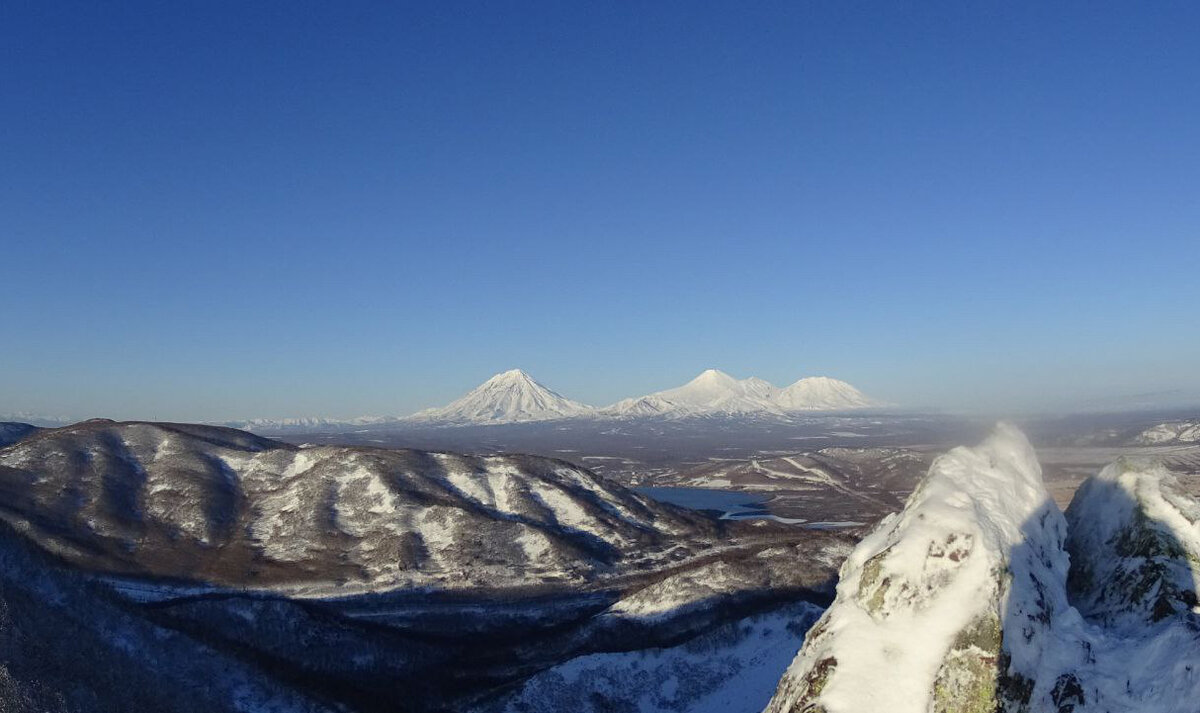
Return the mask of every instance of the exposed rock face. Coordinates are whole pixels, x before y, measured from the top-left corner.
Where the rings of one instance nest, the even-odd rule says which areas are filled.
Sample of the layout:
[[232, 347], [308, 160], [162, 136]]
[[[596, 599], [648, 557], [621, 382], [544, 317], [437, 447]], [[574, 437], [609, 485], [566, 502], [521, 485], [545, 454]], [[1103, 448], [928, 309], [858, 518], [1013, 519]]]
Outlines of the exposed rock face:
[[1072, 535], [1068, 542], [1068, 522], [1047, 495], [1031, 446], [1017, 430], [1003, 425], [979, 448], [959, 448], [937, 460], [902, 512], [888, 518], [858, 546], [843, 566], [836, 601], [811, 631], [767, 710], [773, 713], [815, 713], [1039, 711], [1193, 711], [1200, 691], [1200, 628], [1195, 612], [1198, 504], [1176, 491], [1173, 478], [1160, 468], [1113, 465], [1082, 488], [1069, 512]]

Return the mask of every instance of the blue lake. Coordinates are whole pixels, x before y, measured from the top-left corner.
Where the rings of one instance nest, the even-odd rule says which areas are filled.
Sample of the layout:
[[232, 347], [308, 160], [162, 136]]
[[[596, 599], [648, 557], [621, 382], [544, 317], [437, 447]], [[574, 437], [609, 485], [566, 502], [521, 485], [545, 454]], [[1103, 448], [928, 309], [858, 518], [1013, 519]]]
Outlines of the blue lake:
[[715, 489], [672, 487], [640, 487], [635, 490], [661, 502], [697, 510], [715, 511], [721, 513], [722, 517], [733, 518], [766, 514], [763, 504], [769, 500], [769, 496]]

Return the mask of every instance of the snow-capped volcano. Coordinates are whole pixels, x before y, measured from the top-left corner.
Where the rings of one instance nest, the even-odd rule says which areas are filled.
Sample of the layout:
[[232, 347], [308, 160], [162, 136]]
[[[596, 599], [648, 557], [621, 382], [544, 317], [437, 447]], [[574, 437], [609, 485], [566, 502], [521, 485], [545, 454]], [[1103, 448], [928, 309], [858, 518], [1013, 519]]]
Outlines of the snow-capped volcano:
[[783, 390], [758, 377], [739, 379], [717, 369], [708, 369], [682, 386], [624, 400], [600, 409], [569, 399], [539, 383], [521, 369], [513, 369], [494, 376], [459, 399], [443, 407], [430, 408], [407, 417], [366, 417], [344, 420], [317, 418], [277, 419], [258, 419], [217, 424], [264, 433], [281, 433], [411, 424], [449, 425], [493, 425], [584, 418], [619, 419], [675, 419], [695, 417], [785, 417], [792, 412], [849, 410], [883, 405], [870, 399], [848, 383], [826, 377], [805, 377]]
[[664, 415], [672, 416], [711, 415], [740, 415], [764, 413], [780, 414], [781, 410], [770, 400], [779, 389], [765, 381], [753, 377], [743, 380], [739, 380], [719, 370], [708, 369], [683, 386], [654, 393], [641, 397], [623, 400], [602, 410], [602, 415], [619, 417]]
[[719, 370], [708, 369], [683, 386], [621, 401], [599, 411], [599, 415], [613, 417], [633, 417], [656, 416], [681, 417], [703, 415], [780, 415], [795, 411], [833, 411], [855, 409], [879, 405], [848, 383], [826, 377], [806, 377], [782, 390], [761, 378], [753, 377], [739, 380]]
[[513, 369], [493, 376], [461, 398], [443, 407], [428, 409], [413, 415], [405, 420], [424, 422], [452, 424], [491, 424], [529, 422], [591, 416], [596, 411], [593, 407], [568, 399], [542, 385], [521, 369]]
[[774, 403], [786, 411], [829, 411], [862, 408], [880, 405], [846, 382], [823, 376], [803, 378], [778, 392], [773, 399]]

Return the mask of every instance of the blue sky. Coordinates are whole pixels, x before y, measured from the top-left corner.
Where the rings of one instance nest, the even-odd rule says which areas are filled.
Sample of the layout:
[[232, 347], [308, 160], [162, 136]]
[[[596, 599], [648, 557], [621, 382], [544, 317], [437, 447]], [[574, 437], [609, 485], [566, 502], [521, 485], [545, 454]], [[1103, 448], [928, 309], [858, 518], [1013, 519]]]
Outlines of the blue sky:
[[400, 413], [447, 401], [497, 371], [519, 366], [567, 396], [596, 404], [675, 385], [709, 366], [785, 384], [803, 375], [834, 375], [891, 402], [952, 408], [1042, 409], [1148, 393], [1200, 402], [1200, 5], [1193, 3], [367, 3], [47, 3], [18, 1], [0, 6], [0, 234], [3, 245], [0, 411], [186, 419]]

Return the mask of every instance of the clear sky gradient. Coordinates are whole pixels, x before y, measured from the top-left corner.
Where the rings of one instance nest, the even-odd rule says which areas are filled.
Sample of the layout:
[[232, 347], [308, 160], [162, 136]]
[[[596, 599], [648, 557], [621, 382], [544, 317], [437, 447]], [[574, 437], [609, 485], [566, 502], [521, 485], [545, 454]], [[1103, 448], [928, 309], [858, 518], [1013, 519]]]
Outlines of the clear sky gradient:
[[1065, 408], [1141, 394], [1200, 401], [1200, 355], [1200, 3], [887, 2], [619, 3], [13, 2], [0, 4], [0, 305], [0, 409], [84, 417], [215, 419], [264, 416], [402, 414], [450, 400], [497, 371], [519, 366], [569, 397], [597, 404], [680, 384], [708, 366], [786, 384], [805, 374], [841, 377], [880, 398], [913, 406], [1015, 409]]

